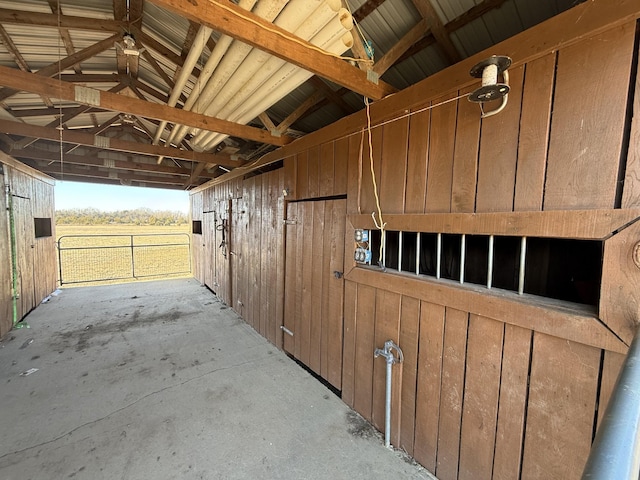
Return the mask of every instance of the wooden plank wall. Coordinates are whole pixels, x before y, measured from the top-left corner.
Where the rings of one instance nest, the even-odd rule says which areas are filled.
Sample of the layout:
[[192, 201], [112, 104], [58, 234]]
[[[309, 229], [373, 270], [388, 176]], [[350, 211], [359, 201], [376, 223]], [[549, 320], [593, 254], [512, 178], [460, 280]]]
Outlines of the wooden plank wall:
[[[591, 36], [584, 32], [558, 49], [532, 45], [520, 49], [521, 38], [505, 44], [505, 52], [525, 52], [531, 59], [514, 58], [519, 64], [510, 70], [510, 103], [500, 115], [481, 119], [479, 108], [462, 97], [474, 87], [450, 85], [441, 75], [380, 102], [371, 133], [371, 164], [365, 124], [355, 125], [356, 115], [300, 141], [304, 148], [287, 148], [282, 183], [291, 200], [318, 199], [347, 194], [347, 214], [371, 214], [376, 208], [370, 169], [375, 171], [383, 214], [512, 212], [632, 208], [640, 205], [638, 117], [640, 85], [639, 77], [631, 78], [637, 22], [631, 21], [599, 29]], [[509, 302], [487, 294], [477, 294], [487, 307], [481, 315], [468, 303], [475, 294], [457, 294], [454, 287], [431, 282], [408, 281], [400, 275], [366, 272], [352, 275], [352, 228], [348, 222], [346, 230], [342, 399], [381, 430], [384, 424], [384, 361], [373, 357], [374, 349], [390, 338], [404, 349], [405, 362], [395, 368], [391, 439], [394, 445], [407, 451], [442, 480], [474, 478], [579, 478], [596, 429], [624, 356], [620, 345], [578, 341], [570, 331], [552, 327], [563, 324], [578, 328], [581, 312], [536, 305], [541, 317], [527, 308], [513, 310]], [[262, 276], [270, 263], [261, 263], [260, 251], [268, 229], [258, 231], [250, 225], [264, 225], [272, 211], [259, 176], [244, 182], [241, 203], [252, 214], [247, 222], [238, 221], [248, 233], [241, 238], [246, 272], [247, 291], [262, 291]], [[270, 335], [252, 301], [243, 299], [242, 315], [261, 332]], [[302, 278], [308, 269], [287, 267], [287, 276], [309, 286], [311, 279]], [[593, 326], [599, 323], [594, 313], [583, 320]], [[568, 12], [565, 21], [583, 25]], [[534, 34], [524, 33], [522, 38], [531, 43]], [[636, 93], [633, 105], [628, 105], [631, 91]], [[310, 267], [314, 259], [299, 255]], [[302, 310], [313, 308], [295, 299]], [[538, 32], [549, 33], [543, 23]], [[434, 93], [433, 83], [444, 89]]]
[[[511, 93], [506, 109], [498, 115], [481, 120], [478, 107], [464, 98], [440, 105], [447, 100], [468, 92], [469, 88], [434, 99], [412, 110], [417, 112], [432, 104], [439, 106], [373, 129], [374, 163], [383, 213], [501, 212], [570, 209], [616, 208], [616, 195], [622, 154], [631, 68], [634, 51], [635, 21], [541, 57], [510, 70]], [[376, 209], [369, 170], [368, 141], [365, 134], [363, 157], [359, 155], [360, 133], [350, 136], [354, 147], [349, 150], [349, 196], [356, 196], [349, 203], [349, 213], [371, 213]], [[305, 159], [305, 152], [297, 155]]]
[[[605, 351], [470, 313], [362, 284], [347, 281], [346, 289], [343, 400], [382, 431], [384, 424], [384, 361], [371, 356], [374, 348], [390, 338], [399, 343], [404, 351], [403, 368], [394, 370], [395, 379], [391, 441], [396, 447], [402, 448], [441, 479], [518, 478], [522, 468], [523, 478], [578, 478], [591, 443], [597, 405], [607, 401], [596, 396], [601, 387], [609, 393], [611, 386], [598, 374]], [[613, 354], [618, 363], [621, 356]]]
[[[197, 219], [203, 215], [209, 219], [207, 228], [214, 229], [213, 218], [217, 218], [219, 229], [223, 218], [229, 220], [229, 229], [226, 235], [227, 253], [225, 258], [220, 247], [222, 238], [220, 230], [207, 231], [207, 240], [195, 246], [192, 256], [194, 264], [194, 276], [216, 293], [218, 297], [236, 311], [257, 331], [281, 349], [284, 301], [284, 182], [285, 174], [284, 168], [271, 172], [244, 180], [240, 179], [204, 190], [191, 196], [192, 218]], [[205, 275], [206, 268], [212, 270]]]
[[[18, 272], [18, 291], [20, 296], [17, 305], [17, 317], [20, 321], [47, 296], [57, 288], [57, 265], [55, 239], [54, 185], [53, 180], [21, 164], [12, 158], [3, 156], [0, 161], [8, 177], [13, 206], [17, 248]], [[2, 199], [0, 203], [2, 210], [0, 217], [0, 255], [4, 267], [0, 276], [0, 339], [11, 329], [13, 313], [11, 293], [12, 278], [11, 273], [11, 246], [6, 203], [4, 178], [2, 178]], [[36, 239], [34, 231], [34, 218], [47, 218], [51, 220], [51, 236]]]

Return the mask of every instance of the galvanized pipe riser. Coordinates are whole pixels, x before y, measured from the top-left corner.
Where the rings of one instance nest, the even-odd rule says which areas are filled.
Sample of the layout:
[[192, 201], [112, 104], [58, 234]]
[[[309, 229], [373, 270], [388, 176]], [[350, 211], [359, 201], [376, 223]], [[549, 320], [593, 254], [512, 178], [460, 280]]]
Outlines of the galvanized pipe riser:
[[[392, 367], [394, 363], [402, 363], [403, 359], [403, 353], [399, 346], [392, 340], [389, 340], [385, 342], [383, 349], [376, 349], [374, 352], [374, 358], [381, 356], [385, 358], [386, 362], [386, 380], [385, 403], [385, 447], [390, 448], [391, 418], [392, 390]], [[399, 356], [396, 358], [393, 352], [395, 350]]]
[[637, 332], [621, 370], [601, 423], [599, 427], [581, 479], [616, 480], [638, 479], [640, 470], [640, 340]]

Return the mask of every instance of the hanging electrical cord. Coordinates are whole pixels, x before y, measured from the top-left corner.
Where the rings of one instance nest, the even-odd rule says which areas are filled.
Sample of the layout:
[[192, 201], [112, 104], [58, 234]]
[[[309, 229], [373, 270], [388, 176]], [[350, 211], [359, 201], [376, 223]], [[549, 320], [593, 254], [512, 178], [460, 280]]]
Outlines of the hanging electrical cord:
[[375, 199], [378, 217], [376, 220], [375, 212], [372, 212], [371, 216], [377, 229], [381, 232], [381, 237], [378, 261], [379, 266], [384, 270], [385, 268], [383, 261], [383, 257], [385, 241], [385, 232], [386, 224], [383, 219], [378, 190], [374, 166], [374, 163], [371, 126], [370, 103], [368, 98], [364, 97], [366, 107], [367, 121], [367, 129], [369, 148], [369, 153], [370, 167], [372, 179], [373, 191]]
[[58, 57], [58, 72], [59, 96], [58, 100], [59, 114], [59, 123], [58, 127], [59, 133], [60, 169], [61, 179], [64, 177], [64, 156], [63, 133], [62, 92], [62, 81], [61, 44], [61, 6], [58, 0], [57, 5], [57, 19], [58, 35], [57, 39]]

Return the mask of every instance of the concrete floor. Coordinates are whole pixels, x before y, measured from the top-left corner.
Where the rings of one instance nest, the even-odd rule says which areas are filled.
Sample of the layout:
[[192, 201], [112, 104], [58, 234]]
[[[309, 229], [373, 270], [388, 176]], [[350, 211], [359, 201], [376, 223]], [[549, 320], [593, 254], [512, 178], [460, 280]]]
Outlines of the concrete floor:
[[[21, 479], [316, 479], [431, 478], [428, 473], [396, 452], [385, 449], [378, 433], [313, 377], [259, 335], [192, 278], [166, 281], [66, 289], [30, 314], [25, 320], [31, 328], [12, 331], [0, 344], [0, 479]], [[26, 377], [19, 374], [32, 368], [40, 369]]]

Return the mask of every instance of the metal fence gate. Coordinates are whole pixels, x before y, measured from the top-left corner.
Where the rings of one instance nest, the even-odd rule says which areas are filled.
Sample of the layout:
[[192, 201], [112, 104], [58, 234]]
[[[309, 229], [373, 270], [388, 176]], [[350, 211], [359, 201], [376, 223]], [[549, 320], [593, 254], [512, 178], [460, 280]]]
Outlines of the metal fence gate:
[[57, 243], [59, 267], [60, 284], [68, 284], [167, 276], [189, 274], [191, 270], [190, 237], [185, 233], [171, 234], [109, 235], [66, 235], [59, 238]]

